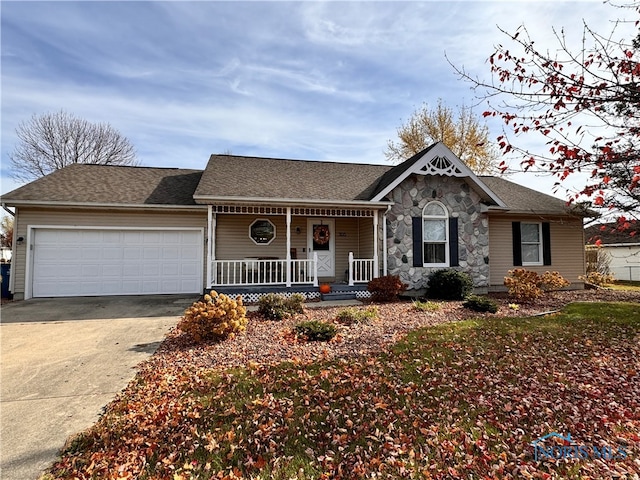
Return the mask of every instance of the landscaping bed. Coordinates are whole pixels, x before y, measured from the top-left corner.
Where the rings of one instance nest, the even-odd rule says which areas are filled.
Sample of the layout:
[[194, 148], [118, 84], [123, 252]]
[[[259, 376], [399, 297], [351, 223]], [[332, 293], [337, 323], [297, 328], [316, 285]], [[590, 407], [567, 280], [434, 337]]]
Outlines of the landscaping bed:
[[320, 308], [307, 308], [304, 313], [278, 321], [265, 321], [255, 312], [248, 313], [249, 318], [246, 333], [225, 341], [196, 344], [176, 330], [172, 331], [151, 361], [155, 363], [209, 368], [242, 366], [249, 362], [270, 364], [292, 359], [321, 359], [346, 358], [378, 351], [386, 345], [396, 342], [408, 332], [417, 328], [466, 319], [498, 316], [523, 317], [557, 311], [569, 303], [579, 301], [628, 301], [640, 303], [640, 292], [630, 292], [600, 289], [553, 292], [529, 304], [518, 304], [517, 310], [508, 307], [512, 303], [505, 294], [494, 294], [490, 296], [499, 303], [499, 311], [495, 314], [483, 314], [463, 308], [461, 302], [439, 302], [440, 308], [434, 311], [422, 312], [414, 310], [411, 301], [397, 302], [378, 305], [379, 319], [346, 327], [340, 326], [338, 336], [329, 342], [301, 342], [292, 337], [291, 332], [295, 324], [302, 320], [314, 320], [333, 321], [344, 307]]

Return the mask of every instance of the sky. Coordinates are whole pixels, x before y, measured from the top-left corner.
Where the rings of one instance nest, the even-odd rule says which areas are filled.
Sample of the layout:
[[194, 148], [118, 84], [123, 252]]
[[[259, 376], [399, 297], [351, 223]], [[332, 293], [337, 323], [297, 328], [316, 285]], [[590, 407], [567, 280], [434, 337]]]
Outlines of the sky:
[[[498, 43], [509, 43], [498, 27], [513, 33], [523, 23], [540, 48], [557, 49], [552, 30], [564, 28], [569, 44], [579, 46], [584, 21], [597, 31], [608, 32], [621, 11], [599, 1], [560, 1], [362, 2], [204, 1], [46, 2], [0, 1], [1, 35], [1, 139], [0, 192], [5, 193], [21, 185], [10, 178], [7, 160], [17, 141], [14, 129], [33, 115], [64, 110], [88, 121], [108, 123], [131, 141], [143, 166], [203, 169], [212, 153], [281, 158], [386, 164], [384, 152], [388, 141], [397, 139], [396, 129], [421, 105], [435, 106], [439, 98], [454, 109], [465, 104], [481, 117], [483, 109], [470, 84], [460, 79], [449, 62], [484, 80], [491, 78], [487, 60]], [[555, 179], [527, 173], [510, 179], [551, 194]], [[501, 134], [502, 126], [490, 118], [490, 139]], [[541, 149], [532, 136], [521, 142]]]

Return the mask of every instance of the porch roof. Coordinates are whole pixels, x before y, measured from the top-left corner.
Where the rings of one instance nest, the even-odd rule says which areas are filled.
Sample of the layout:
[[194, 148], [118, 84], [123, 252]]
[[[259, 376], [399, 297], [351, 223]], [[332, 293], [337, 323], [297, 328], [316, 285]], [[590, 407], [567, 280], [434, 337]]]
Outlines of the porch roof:
[[235, 201], [246, 199], [257, 200], [285, 200], [289, 203], [320, 203], [343, 202], [348, 203], [369, 202], [381, 176], [391, 168], [390, 166], [378, 165], [264, 158], [224, 155], [212, 155], [194, 195], [195, 202], [204, 204], [222, 200]]

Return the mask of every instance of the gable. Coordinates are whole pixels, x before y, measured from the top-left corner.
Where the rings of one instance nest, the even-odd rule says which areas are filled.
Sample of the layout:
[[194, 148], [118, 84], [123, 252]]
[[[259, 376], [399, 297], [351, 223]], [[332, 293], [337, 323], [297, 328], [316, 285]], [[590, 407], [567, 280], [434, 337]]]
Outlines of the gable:
[[467, 184], [478, 193], [485, 202], [499, 207], [506, 208], [504, 202], [493, 192], [446, 146], [441, 142], [437, 142], [394, 168], [382, 177], [372, 196], [372, 201], [380, 201], [407, 178], [411, 175], [439, 175], [447, 177], [455, 177], [464, 179]]

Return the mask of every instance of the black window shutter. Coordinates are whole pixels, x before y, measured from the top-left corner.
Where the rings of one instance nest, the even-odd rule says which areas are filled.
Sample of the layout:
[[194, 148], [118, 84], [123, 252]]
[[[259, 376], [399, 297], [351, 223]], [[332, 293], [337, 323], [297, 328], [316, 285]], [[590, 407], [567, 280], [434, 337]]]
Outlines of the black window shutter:
[[413, 267], [424, 267], [423, 256], [423, 247], [422, 224], [422, 217], [412, 217], [412, 229], [413, 251]]
[[550, 226], [550, 222], [542, 222], [542, 232], [543, 254], [543, 265], [551, 265], [551, 249]]
[[522, 261], [521, 238], [521, 222], [512, 222], [512, 232], [513, 254], [513, 266], [522, 266]]
[[450, 267], [459, 266], [458, 237], [458, 217], [449, 217], [449, 255]]

